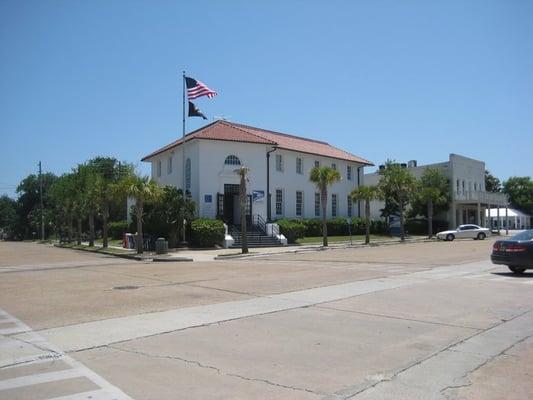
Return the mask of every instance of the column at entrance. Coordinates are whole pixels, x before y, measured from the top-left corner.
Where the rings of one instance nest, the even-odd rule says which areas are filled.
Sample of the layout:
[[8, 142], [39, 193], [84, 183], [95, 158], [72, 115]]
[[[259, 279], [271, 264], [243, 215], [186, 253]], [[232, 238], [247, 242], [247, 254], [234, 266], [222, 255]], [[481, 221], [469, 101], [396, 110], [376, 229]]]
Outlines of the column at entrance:
[[508, 235], [509, 231], [509, 220], [508, 211], [508, 207], [506, 204], [505, 212], [505, 216], [506, 222], [505, 227], [506, 225], [506, 235]]
[[500, 208], [498, 204], [497, 206], [497, 226], [498, 236], [500, 233], [501, 227], [500, 212]]

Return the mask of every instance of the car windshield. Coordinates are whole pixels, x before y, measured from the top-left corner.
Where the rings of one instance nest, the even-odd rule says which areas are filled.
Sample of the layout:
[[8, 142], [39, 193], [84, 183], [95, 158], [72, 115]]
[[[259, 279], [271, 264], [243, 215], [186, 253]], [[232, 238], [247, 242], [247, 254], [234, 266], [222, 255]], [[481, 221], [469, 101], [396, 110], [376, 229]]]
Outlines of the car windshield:
[[520, 241], [524, 241], [533, 240], [533, 230], [526, 230], [516, 235], [511, 238], [513, 240]]

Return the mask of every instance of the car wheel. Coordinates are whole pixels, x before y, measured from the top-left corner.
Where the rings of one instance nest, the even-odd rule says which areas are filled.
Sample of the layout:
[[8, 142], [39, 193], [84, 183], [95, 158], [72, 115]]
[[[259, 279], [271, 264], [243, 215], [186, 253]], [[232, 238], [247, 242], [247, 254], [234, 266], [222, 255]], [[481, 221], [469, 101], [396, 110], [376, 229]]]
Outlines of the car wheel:
[[453, 234], [449, 234], [446, 236], [446, 240], [448, 241], [452, 241], [456, 238], [455, 237]]
[[480, 232], [479, 234], [478, 232], [477, 239], [479, 240], [483, 240], [487, 237], [486, 236], [484, 233]]
[[523, 274], [525, 272], [525, 268], [514, 266], [509, 266], [509, 268], [513, 273], [518, 274]]

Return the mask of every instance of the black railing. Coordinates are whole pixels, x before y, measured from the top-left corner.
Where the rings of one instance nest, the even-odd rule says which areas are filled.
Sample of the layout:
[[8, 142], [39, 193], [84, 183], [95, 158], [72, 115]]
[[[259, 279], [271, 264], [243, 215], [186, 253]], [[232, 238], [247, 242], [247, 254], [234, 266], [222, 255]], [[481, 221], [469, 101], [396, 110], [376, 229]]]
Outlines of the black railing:
[[279, 226], [279, 225], [274, 223], [274, 224], [270, 225], [272, 226], [272, 236], [278, 237], [276, 236], [280, 235]]
[[265, 220], [259, 215], [257, 214], [252, 216], [252, 226], [255, 228], [259, 228], [262, 232], [266, 234], [266, 224]]

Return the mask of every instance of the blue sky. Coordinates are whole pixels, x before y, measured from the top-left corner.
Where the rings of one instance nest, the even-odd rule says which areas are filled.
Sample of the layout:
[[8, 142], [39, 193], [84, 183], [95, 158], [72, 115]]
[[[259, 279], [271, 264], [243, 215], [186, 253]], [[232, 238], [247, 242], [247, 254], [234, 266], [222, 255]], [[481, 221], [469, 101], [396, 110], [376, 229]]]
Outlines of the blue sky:
[[[137, 164], [141, 172], [149, 172], [139, 158], [181, 136], [181, 70], [200, 80], [220, 93], [213, 99], [201, 98], [195, 103], [210, 119], [219, 115], [238, 122], [323, 140], [379, 164], [389, 158], [401, 161], [416, 159], [421, 163], [444, 161], [451, 152], [485, 160], [488, 168], [502, 180], [514, 175], [533, 175], [533, 2], [529, 1], [264, 1], [1, 1], [0, 8], [0, 193], [13, 195], [19, 180], [35, 170], [40, 159], [45, 170], [59, 174], [96, 155], [111, 155]], [[188, 131], [200, 127], [205, 122], [198, 118], [189, 118]]]

